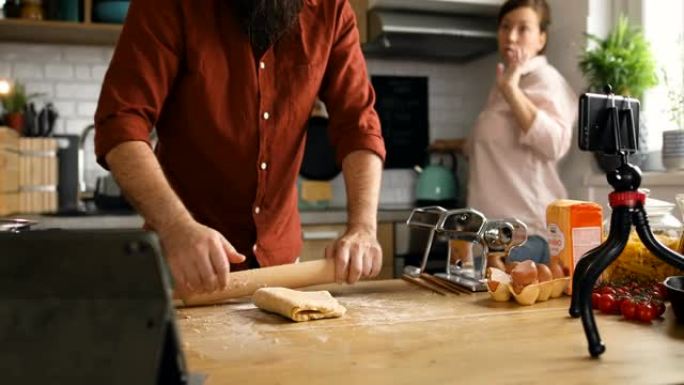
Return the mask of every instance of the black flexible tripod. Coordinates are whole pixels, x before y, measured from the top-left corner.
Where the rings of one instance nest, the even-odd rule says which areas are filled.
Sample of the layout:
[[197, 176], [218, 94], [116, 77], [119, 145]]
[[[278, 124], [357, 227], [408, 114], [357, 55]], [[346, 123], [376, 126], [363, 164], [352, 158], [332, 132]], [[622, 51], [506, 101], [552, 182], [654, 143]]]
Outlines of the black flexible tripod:
[[[641, 181], [641, 172], [639, 168], [629, 163], [627, 157], [628, 150], [623, 149], [620, 133], [621, 124], [626, 123], [632, 142], [636, 137], [633, 117], [629, 108], [618, 111], [612, 94], [609, 94], [608, 118], [604, 128], [612, 131], [610, 141], [615, 141], [609, 145], [609, 153], [618, 154], [619, 164], [616, 170], [607, 173], [607, 180], [614, 190], [609, 196], [609, 203], [612, 209], [609, 236], [602, 244], [586, 253], [578, 262], [574, 273], [572, 298], [569, 312], [571, 317], [576, 318], [581, 316], [583, 326], [589, 345], [589, 351], [592, 357], [597, 357], [605, 351], [605, 346], [601, 340], [594, 318], [591, 301], [592, 290], [596, 281], [601, 274], [620, 254], [627, 244], [632, 224], [635, 226], [638, 236], [646, 247], [658, 258], [680, 269], [684, 269], [684, 256], [672, 251], [659, 242], [652, 233], [644, 207], [646, 197], [645, 193], [638, 191]], [[580, 108], [580, 116], [585, 111]], [[621, 115], [627, 118], [621, 120]]]

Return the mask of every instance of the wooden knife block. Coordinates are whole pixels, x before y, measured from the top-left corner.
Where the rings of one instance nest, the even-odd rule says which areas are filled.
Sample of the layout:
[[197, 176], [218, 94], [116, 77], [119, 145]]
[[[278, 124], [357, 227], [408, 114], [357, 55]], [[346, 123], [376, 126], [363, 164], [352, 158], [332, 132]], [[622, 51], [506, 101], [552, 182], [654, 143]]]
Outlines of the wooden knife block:
[[57, 177], [58, 173], [57, 154], [57, 141], [53, 138], [19, 138], [19, 194], [17, 212], [25, 214], [31, 214], [56, 212], [58, 208], [57, 195]]
[[4, 216], [18, 212], [19, 182], [19, 155], [18, 151], [19, 143], [19, 137], [16, 131], [5, 127], [0, 127], [0, 216]]

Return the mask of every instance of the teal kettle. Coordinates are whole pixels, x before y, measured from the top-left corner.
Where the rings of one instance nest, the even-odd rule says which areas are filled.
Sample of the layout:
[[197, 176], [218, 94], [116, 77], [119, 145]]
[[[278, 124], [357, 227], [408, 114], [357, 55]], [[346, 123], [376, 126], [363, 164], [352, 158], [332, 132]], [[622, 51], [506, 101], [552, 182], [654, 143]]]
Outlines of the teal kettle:
[[459, 188], [457, 179], [455, 175], [456, 163], [456, 158], [453, 153], [448, 152], [428, 151], [426, 166], [422, 168], [417, 166], [415, 169], [419, 174], [416, 186], [416, 203], [418, 207], [433, 206], [441, 206], [445, 208], [457, 208]]

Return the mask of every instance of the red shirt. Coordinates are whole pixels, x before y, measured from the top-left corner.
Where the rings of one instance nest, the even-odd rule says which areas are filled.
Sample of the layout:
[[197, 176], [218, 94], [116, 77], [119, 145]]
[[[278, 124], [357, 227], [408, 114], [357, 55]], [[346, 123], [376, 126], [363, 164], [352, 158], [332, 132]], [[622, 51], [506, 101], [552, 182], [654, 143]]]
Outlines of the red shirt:
[[306, 0], [296, 25], [256, 61], [249, 42], [227, 0], [133, 0], [104, 82], [96, 115], [96, 151], [99, 162], [105, 166], [104, 157], [112, 148], [125, 141], [148, 141], [149, 132], [156, 127], [159, 140], [155, 152], [168, 180], [191, 213], [198, 221], [219, 231], [242, 253], [255, 256], [261, 266], [292, 263], [301, 252], [301, 232], [297, 204], [296, 180], [303, 156], [305, 134], [309, 117], [317, 95], [325, 102], [330, 116], [329, 134], [339, 162], [350, 152], [363, 149], [372, 151], [384, 159], [385, 151], [378, 116], [373, 108], [375, 96], [369, 81], [356, 27], [355, 16], [347, 0]]

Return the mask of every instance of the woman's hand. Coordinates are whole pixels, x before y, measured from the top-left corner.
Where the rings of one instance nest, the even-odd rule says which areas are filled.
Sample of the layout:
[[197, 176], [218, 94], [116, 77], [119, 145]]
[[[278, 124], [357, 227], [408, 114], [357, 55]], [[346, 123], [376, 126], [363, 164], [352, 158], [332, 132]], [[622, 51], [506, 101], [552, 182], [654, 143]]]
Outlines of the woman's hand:
[[522, 68], [529, 58], [529, 55], [522, 49], [519, 48], [509, 52], [511, 53], [507, 58], [507, 66], [500, 62], [497, 66], [496, 76], [498, 88], [507, 99], [514, 91], [519, 89], [519, 84], [522, 73]]

